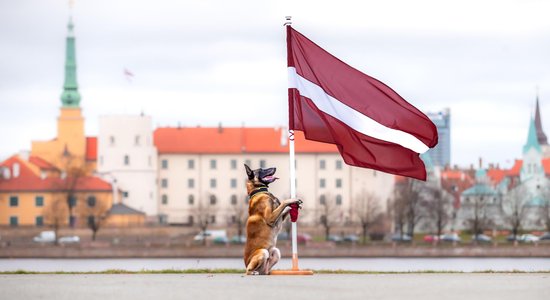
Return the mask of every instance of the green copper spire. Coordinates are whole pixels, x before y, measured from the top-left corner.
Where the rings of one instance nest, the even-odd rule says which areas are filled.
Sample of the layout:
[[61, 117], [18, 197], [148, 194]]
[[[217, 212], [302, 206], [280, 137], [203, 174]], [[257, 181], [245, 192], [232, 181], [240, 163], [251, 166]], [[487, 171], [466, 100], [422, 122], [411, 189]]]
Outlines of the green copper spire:
[[81, 97], [78, 91], [78, 87], [76, 77], [76, 70], [75, 47], [75, 40], [73, 30], [74, 25], [71, 18], [68, 24], [68, 33], [66, 41], [66, 48], [65, 71], [65, 79], [63, 88], [63, 92], [61, 96], [62, 106], [65, 107], [79, 107]]
[[530, 150], [528, 149], [534, 148], [539, 152], [541, 152], [541, 147], [538, 141], [537, 136], [536, 126], [535, 125], [535, 121], [531, 117], [530, 123], [527, 141], [523, 148], [523, 153], [525, 153]]

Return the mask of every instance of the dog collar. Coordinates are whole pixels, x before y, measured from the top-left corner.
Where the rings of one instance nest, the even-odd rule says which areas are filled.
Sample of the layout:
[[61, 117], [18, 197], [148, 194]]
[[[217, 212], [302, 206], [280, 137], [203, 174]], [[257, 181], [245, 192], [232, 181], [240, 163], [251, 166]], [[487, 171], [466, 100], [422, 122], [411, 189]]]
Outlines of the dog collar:
[[266, 192], [268, 192], [268, 188], [266, 187], [261, 187], [254, 189], [249, 195], [250, 199], [251, 198], [255, 195], [259, 193]]

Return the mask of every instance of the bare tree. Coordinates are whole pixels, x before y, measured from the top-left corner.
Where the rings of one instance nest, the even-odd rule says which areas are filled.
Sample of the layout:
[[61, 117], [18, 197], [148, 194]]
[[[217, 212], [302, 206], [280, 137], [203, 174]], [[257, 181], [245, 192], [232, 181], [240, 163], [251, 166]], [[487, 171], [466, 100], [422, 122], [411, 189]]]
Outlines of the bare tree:
[[97, 201], [94, 196], [90, 196], [85, 203], [79, 205], [79, 214], [83, 220], [87, 220], [86, 224], [89, 229], [92, 230], [92, 240], [95, 241], [97, 233], [105, 222], [108, 216], [109, 208], [107, 204], [103, 201]]
[[356, 196], [356, 201], [354, 201], [354, 207], [353, 211], [357, 217], [361, 226], [363, 243], [366, 243], [368, 232], [372, 225], [378, 224], [381, 220], [382, 215], [380, 201], [379, 197], [372, 193], [367, 193], [363, 192], [362, 196]]
[[54, 194], [52, 200], [48, 205], [44, 207], [43, 212], [44, 219], [46, 224], [50, 226], [55, 232], [55, 243], [57, 246], [59, 237], [58, 233], [61, 226], [65, 224], [68, 214], [68, 209], [65, 200], [64, 196], [61, 194]]
[[423, 216], [422, 211], [423, 200], [421, 196], [421, 192], [423, 185], [418, 180], [407, 178], [404, 181], [396, 185], [395, 194], [395, 205], [394, 209], [399, 209], [394, 212], [399, 214], [395, 216], [400, 218], [398, 222], [402, 222], [405, 224], [399, 224], [400, 233], [403, 234], [403, 225], [407, 225], [407, 234], [412, 238], [414, 234], [415, 227]]
[[76, 223], [75, 210], [77, 203], [77, 186], [80, 181], [90, 173], [90, 171], [85, 163], [82, 163], [84, 159], [71, 154], [66, 150], [60, 158], [61, 164], [63, 168], [60, 175], [60, 180], [54, 183], [54, 188], [64, 194], [64, 196], [68, 210], [69, 224], [70, 227], [74, 227]]
[[341, 198], [334, 197], [330, 194], [322, 194], [319, 199], [319, 206], [318, 211], [319, 217], [317, 221], [319, 225], [323, 226], [325, 234], [325, 240], [328, 241], [330, 233], [331, 228], [338, 224], [342, 222], [343, 216], [343, 212], [341, 208]]
[[244, 229], [248, 216], [248, 196], [240, 195], [235, 197], [237, 201], [233, 202], [233, 198], [232, 197], [231, 208], [233, 218], [232, 224], [234, 224], [237, 230], [237, 235], [239, 238], [244, 235]]
[[196, 225], [204, 236], [202, 241], [204, 246], [206, 244], [206, 238], [205, 234], [211, 224], [215, 223], [216, 214], [217, 210], [217, 200], [214, 194], [210, 194], [206, 197], [200, 197], [197, 205], [192, 211]]
[[[470, 198], [471, 202], [467, 203], [468, 204], [462, 206], [462, 209], [468, 209], [472, 211], [468, 218], [466, 218], [465, 223], [470, 229], [473, 234], [476, 235], [481, 234], [484, 230], [492, 225], [492, 221], [488, 213], [488, 202], [490, 197], [484, 196], [474, 196]], [[474, 239], [474, 243], [476, 243], [478, 239]]]
[[394, 191], [394, 197], [391, 202], [390, 209], [390, 214], [393, 219], [395, 231], [400, 234], [400, 237], [403, 238], [404, 230], [407, 220], [406, 221], [407, 199], [400, 194], [400, 190], [396, 187]]
[[[435, 228], [435, 234], [439, 237], [442, 233], [444, 229], [449, 222], [452, 216], [452, 198], [442, 189], [435, 187], [427, 189], [426, 198], [424, 202], [426, 208], [427, 214]], [[437, 243], [438, 239], [433, 239]]]
[[526, 205], [529, 198], [527, 189], [523, 185], [519, 185], [512, 189], [505, 198], [505, 200], [503, 203], [503, 207], [504, 219], [509, 226], [512, 232], [515, 241], [518, 234], [527, 215], [527, 207]]

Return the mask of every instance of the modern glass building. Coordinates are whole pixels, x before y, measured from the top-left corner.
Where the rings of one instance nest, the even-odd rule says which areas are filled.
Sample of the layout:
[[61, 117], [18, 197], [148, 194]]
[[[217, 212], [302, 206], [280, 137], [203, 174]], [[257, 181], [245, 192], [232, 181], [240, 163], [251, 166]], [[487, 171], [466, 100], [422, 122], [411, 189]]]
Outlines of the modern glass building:
[[451, 155], [450, 134], [451, 127], [450, 120], [450, 109], [446, 107], [443, 111], [432, 113], [427, 113], [427, 115], [437, 127], [439, 141], [437, 146], [427, 152], [429, 155], [435, 167], [436, 166], [444, 167], [450, 164]]

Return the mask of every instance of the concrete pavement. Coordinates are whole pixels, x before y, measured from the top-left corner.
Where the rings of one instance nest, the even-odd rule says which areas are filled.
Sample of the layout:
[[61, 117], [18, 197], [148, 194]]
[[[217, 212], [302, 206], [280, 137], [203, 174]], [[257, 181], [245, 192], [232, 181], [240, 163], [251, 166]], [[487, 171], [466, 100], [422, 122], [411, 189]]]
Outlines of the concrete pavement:
[[279, 300], [302, 299], [448, 299], [497, 299], [501, 300], [514, 299], [550, 299], [550, 273], [534, 274], [474, 274], [470, 273], [452, 274], [385, 274], [375, 275], [333, 274], [329, 275], [321, 274], [310, 276], [246, 276], [235, 274], [140, 274], [58, 275], [0, 275], [0, 299], [49, 299], [64, 300], [87, 299], [163, 299], [191, 299], [195, 300], [236, 299], [270, 299]]

